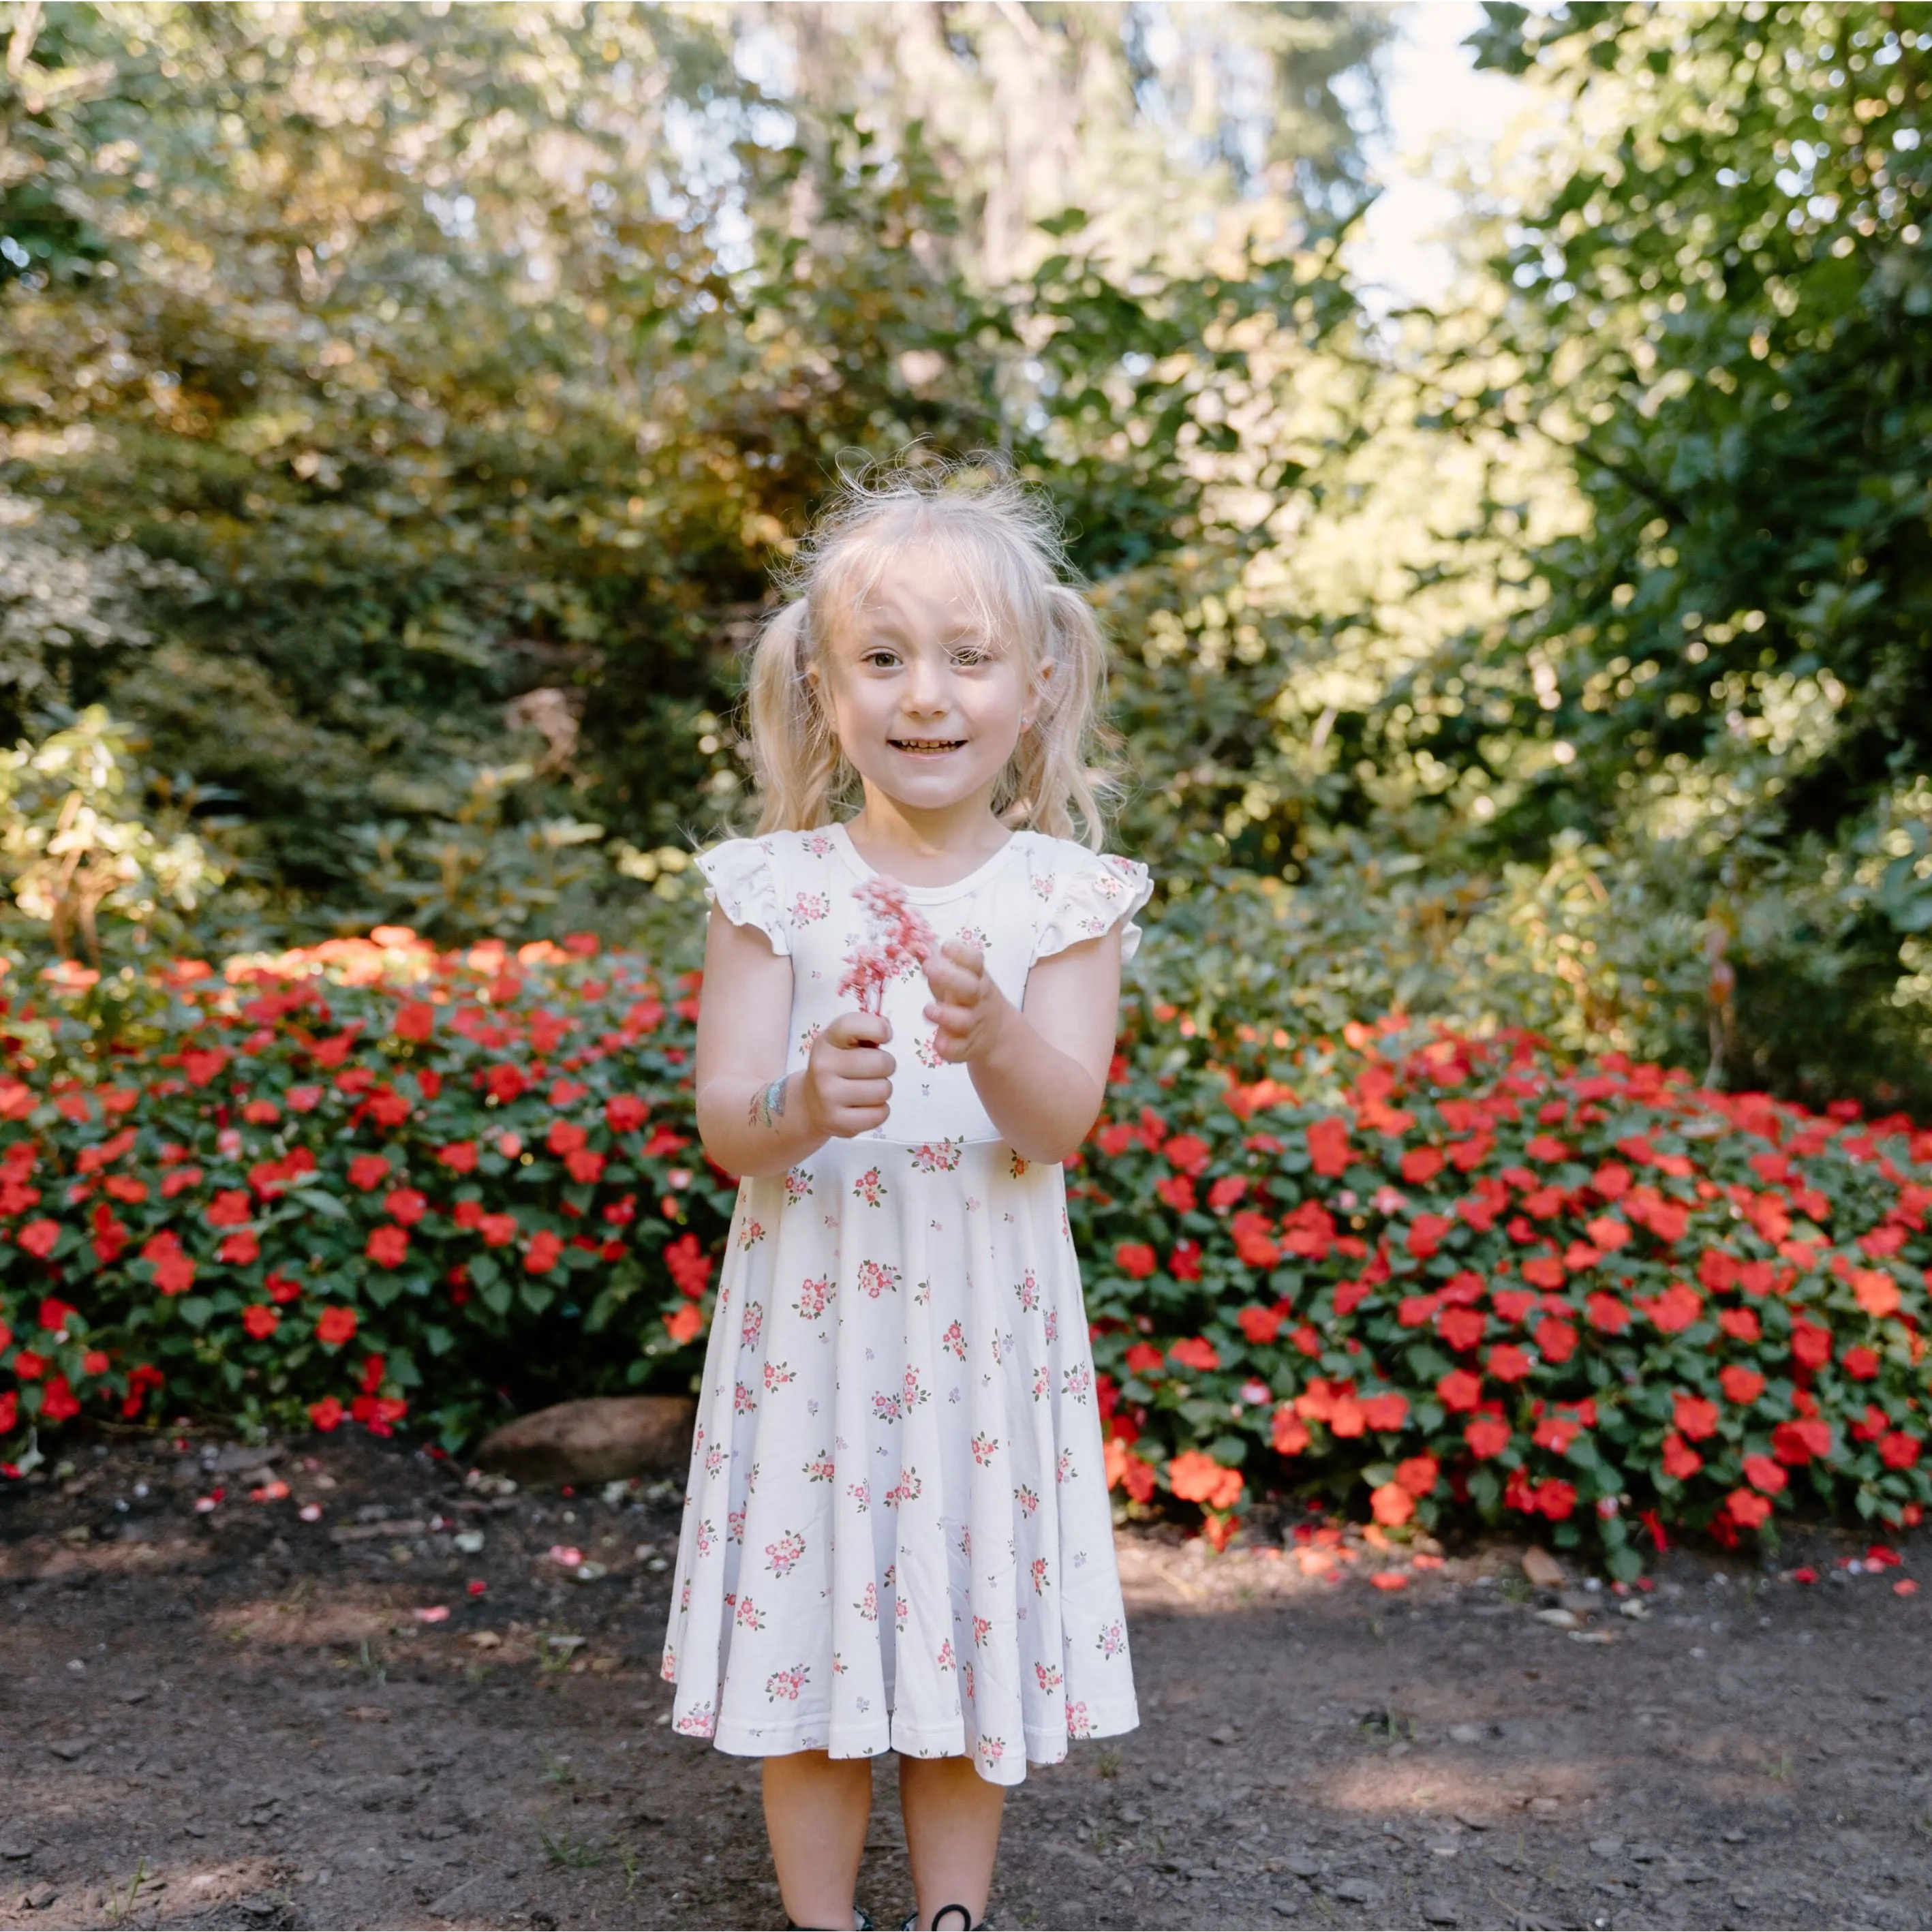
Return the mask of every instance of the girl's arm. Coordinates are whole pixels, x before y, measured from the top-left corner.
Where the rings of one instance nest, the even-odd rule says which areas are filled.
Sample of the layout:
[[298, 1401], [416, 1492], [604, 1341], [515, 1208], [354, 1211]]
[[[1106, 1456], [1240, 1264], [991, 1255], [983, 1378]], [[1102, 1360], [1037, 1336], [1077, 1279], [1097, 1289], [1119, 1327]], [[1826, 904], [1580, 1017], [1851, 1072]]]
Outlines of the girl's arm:
[[927, 964], [935, 998], [926, 1014], [938, 1024], [941, 1056], [968, 1063], [979, 1097], [1005, 1139], [1024, 1158], [1049, 1164], [1061, 1162], [1080, 1147], [1101, 1109], [1118, 1028], [1121, 936], [1119, 927], [1034, 962], [1028, 975], [1022, 1009], [1013, 1006], [983, 970], [978, 948], [951, 941]]
[[709, 921], [696, 1052], [695, 1076], [697, 1120], [705, 1151], [718, 1166], [734, 1174], [759, 1176], [782, 1172], [821, 1146], [828, 1135], [811, 1126], [800, 1100], [801, 1076], [794, 1074], [772, 1087], [787, 1060], [793, 983], [793, 964], [756, 926], [737, 925], [715, 910]]

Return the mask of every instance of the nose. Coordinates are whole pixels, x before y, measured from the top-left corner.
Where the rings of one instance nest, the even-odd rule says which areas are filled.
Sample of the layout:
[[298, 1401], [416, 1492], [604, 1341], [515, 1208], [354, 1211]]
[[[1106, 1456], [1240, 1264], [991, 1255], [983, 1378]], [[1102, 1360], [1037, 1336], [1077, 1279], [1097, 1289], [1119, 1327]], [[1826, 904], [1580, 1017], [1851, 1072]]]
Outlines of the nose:
[[922, 654], [913, 661], [904, 701], [908, 712], [924, 718], [942, 714], [950, 706], [944, 669]]

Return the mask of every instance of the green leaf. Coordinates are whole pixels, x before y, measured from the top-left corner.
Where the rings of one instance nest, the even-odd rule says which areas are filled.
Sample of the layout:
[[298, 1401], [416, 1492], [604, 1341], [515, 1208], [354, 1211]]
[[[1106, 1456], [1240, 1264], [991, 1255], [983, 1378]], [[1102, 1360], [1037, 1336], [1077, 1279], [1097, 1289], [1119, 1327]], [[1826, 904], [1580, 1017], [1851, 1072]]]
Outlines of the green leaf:
[[332, 1220], [347, 1221], [354, 1219], [350, 1210], [335, 1196], [314, 1187], [295, 1187], [289, 1190], [284, 1198], [299, 1202], [312, 1211]]

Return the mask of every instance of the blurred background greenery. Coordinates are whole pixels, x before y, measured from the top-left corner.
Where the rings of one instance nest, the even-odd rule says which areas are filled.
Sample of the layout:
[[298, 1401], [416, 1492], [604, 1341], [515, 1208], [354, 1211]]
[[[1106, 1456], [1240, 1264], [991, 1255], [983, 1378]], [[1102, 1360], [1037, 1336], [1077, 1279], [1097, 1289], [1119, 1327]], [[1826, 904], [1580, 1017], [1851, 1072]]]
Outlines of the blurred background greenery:
[[1, 942], [20, 964], [276, 944], [397, 921], [446, 941], [591, 929], [689, 961], [698, 940], [688, 850], [744, 821], [738, 654], [788, 548], [842, 457], [998, 447], [1060, 499], [1117, 643], [1112, 696], [1133, 787], [1114, 842], [1153, 863], [1164, 890], [1143, 985], [1201, 1016], [1239, 1006], [1316, 1032], [1395, 1006], [1672, 1059], [1727, 1084], [1932, 1109], [1931, 257], [1925, 236], [1932, 7], [1910, 1], [1487, 7], [1468, 16], [1478, 65], [1511, 83], [1510, 120], [1466, 130], [1442, 287], [1424, 303], [1378, 298], [1358, 271], [1400, 7], [951, 0], [935, 7], [63, 4], [0, 3], [0, 740]]

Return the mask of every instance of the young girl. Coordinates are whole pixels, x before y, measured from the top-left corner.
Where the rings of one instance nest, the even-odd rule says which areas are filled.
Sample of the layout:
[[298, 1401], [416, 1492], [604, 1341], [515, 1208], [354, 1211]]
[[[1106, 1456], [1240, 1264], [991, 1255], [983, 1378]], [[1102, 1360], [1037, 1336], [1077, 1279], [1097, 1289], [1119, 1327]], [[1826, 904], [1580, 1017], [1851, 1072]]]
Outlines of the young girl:
[[1065, 1756], [1069, 1738], [1121, 1733], [1137, 1724], [1087, 1331], [1060, 1166], [1100, 1111], [1115, 1034], [1119, 976], [1150, 886], [1143, 866], [1097, 854], [1099, 778], [1085, 764], [1104, 674], [1102, 637], [1066, 570], [1050, 511], [996, 469], [931, 466], [848, 484], [802, 554], [794, 598], [764, 629], [751, 670], [750, 728], [764, 803], [759, 836], [723, 842], [700, 857], [712, 904], [696, 1070], [698, 1124], [708, 1153], [742, 1179], [707, 1350], [664, 1662], [679, 1731], [763, 1760], [765, 1812], [786, 1912], [798, 1925], [848, 1927], [871, 1807], [870, 1757], [896, 1750], [919, 1927], [982, 1923], [1006, 1785]]

